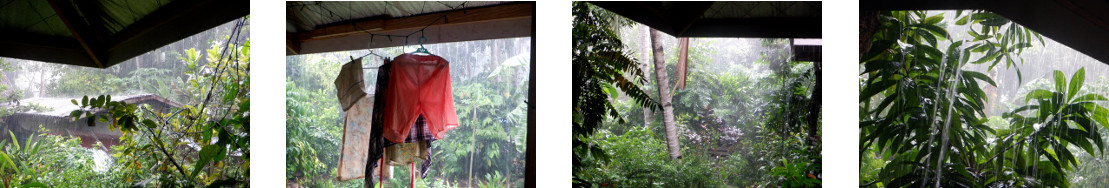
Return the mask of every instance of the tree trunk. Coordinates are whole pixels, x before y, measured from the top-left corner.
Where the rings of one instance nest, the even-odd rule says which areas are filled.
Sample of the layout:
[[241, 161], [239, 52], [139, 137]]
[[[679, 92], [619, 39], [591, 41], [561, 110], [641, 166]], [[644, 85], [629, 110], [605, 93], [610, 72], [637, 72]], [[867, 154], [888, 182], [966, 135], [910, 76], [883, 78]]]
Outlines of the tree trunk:
[[[472, 181], [473, 171], [473, 160], [474, 154], [477, 150], [477, 146], [475, 145], [476, 129], [478, 127], [471, 127], [472, 133], [471, 141], [472, 151], [470, 151], [470, 158], [469, 167], [468, 180], [467, 182], [468, 186], [473, 187]], [[473, 115], [472, 117], [476, 123], [477, 120], [476, 114], [477, 112], [477, 108], [475, 108], [472, 113]]]
[[[641, 34], [642, 42], [640, 43], [640, 47], [642, 57], [640, 65], [640, 69], [649, 74], [645, 74], [646, 78], [645, 79], [649, 80], [650, 66], [649, 60], [651, 59], [651, 41], [650, 34], [651, 28], [642, 25], [643, 31]], [[649, 108], [643, 108], [644, 124], [645, 127], [650, 128], [652, 123], [654, 120], [654, 112]], [[644, 92], [648, 92], [648, 88], [644, 87]]]
[[809, 113], [810, 113], [807, 119], [808, 126], [807, 129], [810, 143], [809, 144], [814, 147], [820, 143], [817, 133], [819, 119], [822, 99], [821, 94], [821, 74], [822, 65], [820, 61], [814, 62], [815, 80], [815, 86], [813, 91], [812, 98], [809, 105], [810, 109]]
[[681, 154], [673, 114], [673, 109], [671, 101], [671, 97], [669, 91], [668, 79], [662, 45], [659, 37], [660, 33], [656, 29], [651, 29], [651, 42], [653, 50], [654, 63], [655, 67], [657, 89], [660, 97], [660, 102], [662, 106], [664, 121], [666, 132], [666, 136], [669, 154], [671, 159], [681, 159]]
[[42, 69], [38, 70], [40, 71], [39, 93], [38, 97], [44, 97], [44, 92], [46, 83], [45, 82], [45, 74], [46, 74], [45, 70], [47, 65], [44, 62]]

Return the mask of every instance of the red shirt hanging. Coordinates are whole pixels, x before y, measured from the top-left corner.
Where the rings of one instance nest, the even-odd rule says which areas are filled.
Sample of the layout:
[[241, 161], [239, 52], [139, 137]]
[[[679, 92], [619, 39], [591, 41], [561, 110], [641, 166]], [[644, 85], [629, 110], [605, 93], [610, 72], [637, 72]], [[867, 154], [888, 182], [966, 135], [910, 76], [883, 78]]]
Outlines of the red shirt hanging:
[[450, 78], [449, 63], [441, 57], [430, 55], [403, 54], [394, 58], [390, 75], [390, 83], [386, 92], [383, 135], [387, 139], [395, 143], [403, 143], [408, 136], [411, 128], [419, 115], [423, 114], [426, 119], [428, 128], [436, 139], [442, 139], [446, 131], [458, 127], [458, 119], [454, 108], [452, 90]]

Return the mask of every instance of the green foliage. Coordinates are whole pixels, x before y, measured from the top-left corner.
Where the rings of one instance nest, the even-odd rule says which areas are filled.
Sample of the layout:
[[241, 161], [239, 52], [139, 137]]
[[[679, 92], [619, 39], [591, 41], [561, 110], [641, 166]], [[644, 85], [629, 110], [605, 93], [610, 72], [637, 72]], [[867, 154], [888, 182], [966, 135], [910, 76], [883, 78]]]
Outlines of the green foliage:
[[[1024, 48], [1030, 47], [1036, 34], [992, 13], [977, 12], [966, 15], [957, 14], [957, 25], [978, 24], [979, 30], [970, 29], [971, 40], [952, 40], [942, 26], [943, 14], [929, 15], [922, 11], [905, 12], [895, 11], [881, 14], [882, 25], [874, 36], [874, 47], [861, 58], [860, 109], [860, 164], [881, 169], [860, 173], [864, 186], [894, 187], [919, 186], [962, 187], [1068, 187], [1067, 173], [1079, 164], [1071, 148], [1079, 148], [1092, 155], [1103, 150], [1102, 138], [1097, 125], [1105, 126], [1106, 109], [1094, 102], [1106, 100], [1101, 95], [1083, 92], [1084, 69], [1077, 71], [1068, 83], [1062, 71], [1055, 71], [1053, 89], [1038, 89], [1028, 92], [1024, 102], [1031, 102], [999, 117], [987, 118], [983, 110], [990, 98], [983, 92], [984, 84], [997, 85], [986, 74], [962, 69], [965, 65], [992, 62], [988, 70], [1003, 61], [1012, 69]], [[942, 51], [938, 47], [946, 43], [947, 49]]]
[[617, 110], [609, 100], [610, 96], [617, 95], [615, 88], [618, 88], [633, 99], [640, 106], [656, 109], [660, 108], [659, 103], [653, 100], [638, 86], [646, 83], [643, 72], [639, 69], [638, 64], [623, 51], [623, 44], [613, 30], [620, 24], [615, 15], [584, 2], [573, 2], [573, 9], [574, 20], [573, 25], [572, 55], [573, 71], [573, 129], [572, 139], [574, 184], [580, 186], [593, 184], [580, 176], [583, 166], [583, 159], [594, 157], [602, 160], [607, 158], [605, 153], [602, 149], [587, 143], [582, 140], [594, 134], [606, 119], [610, 117], [617, 118], [622, 124], [624, 121]]
[[[90, 68], [75, 68], [71, 69], [63, 69], [61, 76], [56, 83], [51, 83], [53, 88], [52, 92], [58, 95], [68, 96], [79, 95], [117, 93], [123, 91], [128, 80], [122, 79], [112, 74], [101, 72], [89, 71]], [[89, 87], [91, 86], [99, 86], [97, 87]]]
[[90, 181], [104, 181], [104, 185], [119, 186], [125, 186], [112, 183], [113, 177], [102, 172], [92, 170], [95, 165], [92, 160], [91, 150], [80, 147], [80, 138], [69, 138], [61, 136], [43, 134], [49, 130], [42, 129], [37, 133], [21, 137], [9, 132], [6, 140], [0, 139], [0, 185], [7, 187], [34, 187], [39, 184], [41, 188], [47, 185], [63, 187], [81, 186]]
[[[476, 187], [480, 185], [491, 185], [517, 187], [523, 186], [527, 127], [526, 72], [531, 59], [517, 53], [489, 53], [492, 57], [474, 54], [473, 49], [489, 48], [494, 51], [519, 48], [512, 45], [514, 38], [460, 43], [425, 45], [451, 62], [453, 95], [460, 126], [448, 132], [445, 137], [432, 143], [433, 162], [427, 177], [414, 182], [416, 187]], [[349, 60], [349, 52], [334, 53], [291, 57], [287, 59], [286, 102], [286, 180], [291, 184], [314, 187], [363, 187], [363, 180], [354, 180], [342, 182], [336, 180], [343, 124], [341, 120], [343, 113], [335, 96], [334, 80], [339, 72], [341, 65]], [[392, 179], [385, 180], [388, 187], [407, 187], [410, 183], [408, 167], [396, 167]], [[377, 71], [369, 69], [365, 72], [367, 91], [372, 92]], [[377, 54], [390, 54], [401, 53], [401, 47], [382, 49], [375, 49]], [[366, 61], [364, 66], [371, 67], [381, 62]], [[481, 56], [471, 60], [468, 56]]]
[[184, 107], [164, 112], [153, 110], [142, 105], [131, 104], [121, 101], [112, 101], [110, 94], [93, 97], [85, 96], [79, 101], [71, 101], [80, 108], [69, 115], [76, 121], [84, 117], [90, 126], [94, 126], [95, 121], [106, 122], [111, 129], [123, 131], [120, 145], [113, 146], [112, 154], [121, 168], [117, 173], [124, 174], [123, 182], [139, 185], [179, 186], [192, 185], [237, 185], [249, 179], [249, 87], [241, 87], [249, 85], [249, 62], [243, 61], [248, 59], [249, 40], [242, 45], [231, 45], [227, 50], [217, 45], [208, 51], [223, 51], [215, 57], [209, 57], [207, 63], [195, 69], [212, 71], [210, 72], [191, 71], [188, 75], [190, 83], [199, 83], [183, 88], [190, 93], [206, 93], [192, 100], [187, 100]]
[[740, 169], [716, 169], [714, 163], [707, 159], [699, 159], [695, 156], [688, 156], [679, 161], [670, 160], [663, 140], [654, 137], [652, 131], [640, 128], [634, 128], [621, 135], [612, 135], [606, 131], [602, 131], [592, 136], [589, 141], [598, 145], [606, 155], [596, 155], [583, 157], [581, 173], [577, 177], [581, 178], [586, 182], [591, 182], [598, 186], [651, 187], [717, 187], [723, 185], [723, 180], [726, 175], [719, 172], [736, 172]]

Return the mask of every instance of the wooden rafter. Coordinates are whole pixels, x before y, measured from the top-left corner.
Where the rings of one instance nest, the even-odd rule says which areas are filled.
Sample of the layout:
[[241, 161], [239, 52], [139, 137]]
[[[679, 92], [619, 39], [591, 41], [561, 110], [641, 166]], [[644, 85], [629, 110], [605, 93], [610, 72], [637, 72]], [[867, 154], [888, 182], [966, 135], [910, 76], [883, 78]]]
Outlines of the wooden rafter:
[[300, 54], [301, 49], [299, 41], [295, 39], [295, 34], [293, 33], [286, 33], [286, 44], [287, 54], [296, 55]]
[[[337, 51], [401, 46], [415, 44], [418, 37], [426, 35], [427, 41], [423, 44], [430, 44], [531, 36], [532, 19], [535, 6], [535, 2], [518, 2], [448, 11], [395, 18], [386, 15], [382, 15], [356, 20], [342, 21], [338, 23], [326, 26], [317, 26], [317, 29], [296, 33], [294, 37], [287, 39], [287, 48], [294, 47], [295, 51], [287, 50], [286, 55], [306, 54]], [[410, 37], [405, 37], [421, 30], [426, 31]], [[385, 37], [389, 35], [394, 37]]]
[[[94, 27], [83, 21], [82, 16], [78, 14], [78, 10], [73, 6], [72, 2], [61, 0], [48, 0], [58, 17], [64, 22], [68, 29], [84, 50], [97, 68], [106, 68], [105, 65], [106, 53], [102, 51], [103, 41], [96, 33]], [[96, 18], [92, 15], [84, 15], [87, 17], [91, 17]]]
[[[527, 19], [531, 17], [533, 8], [535, 4], [531, 3], [512, 3], [485, 7], [473, 8], [437, 13], [432, 13], [406, 17], [396, 18], [379, 18], [357, 21], [353, 23], [328, 26], [309, 31], [298, 33], [296, 39], [300, 41], [306, 41], [348, 36], [355, 35], [367, 35], [367, 32], [378, 33], [387, 33], [391, 31], [419, 29], [429, 25], [429, 23], [436, 22], [429, 26], [445, 26], [486, 22], [505, 20]], [[441, 18], [446, 13], [446, 20], [435, 21]]]

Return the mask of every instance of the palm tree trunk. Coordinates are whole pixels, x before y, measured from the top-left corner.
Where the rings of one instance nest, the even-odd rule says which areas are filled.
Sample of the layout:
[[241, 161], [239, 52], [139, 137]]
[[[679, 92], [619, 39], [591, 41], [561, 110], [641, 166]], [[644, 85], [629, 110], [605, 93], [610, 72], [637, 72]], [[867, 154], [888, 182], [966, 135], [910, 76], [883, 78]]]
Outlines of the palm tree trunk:
[[[651, 59], [651, 42], [650, 34], [651, 28], [644, 26], [640, 26], [643, 28], [643, 32], [641, 33], [642, 43], [640, 43], [641, 49], [642, 59], [640, 65], [640, 69], [645, 72], [650, 72], [650, 63], [647, 61]], [[654, 120], [654, 112], [649, 108], [643, 108], [644, 127], [650, 128], [651, 125]], [[644, 92], [648, 92], [646, 87], [643, 87]], [[647, 79], [649, 80], [649, 75]]]
[[653, 50], [654, 63], [655, 67], [657, 89], [660, 97], [660, 102], [663, 109], [663, 114], [666, 133], [667, 144], [669, 153], [671, 159], [680, 159], [681, 155], [673, 114], [672, 100], [669, 91], [668, 79], [662, 45], [659, 38], [660, 36], [659, 30], [651, 29], [651, 42]]

